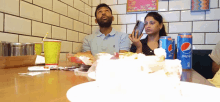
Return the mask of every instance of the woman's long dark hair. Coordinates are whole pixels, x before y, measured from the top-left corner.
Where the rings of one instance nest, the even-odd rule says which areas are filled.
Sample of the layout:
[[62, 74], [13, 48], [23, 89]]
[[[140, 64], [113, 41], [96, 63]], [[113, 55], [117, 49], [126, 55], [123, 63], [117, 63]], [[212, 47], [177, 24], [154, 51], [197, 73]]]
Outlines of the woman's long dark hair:
[[159, 36], [167, 36], [167, 33], [166, 33], [164, 24], [163, 23], [163, 18], [159, 13], [155, 12], [149, 12], [146, 16], [144, 20], [149, 16], [152, 17], [160, 23], [158, 24], [163, 24], [162, 26], [163, 26], [159, 33]]

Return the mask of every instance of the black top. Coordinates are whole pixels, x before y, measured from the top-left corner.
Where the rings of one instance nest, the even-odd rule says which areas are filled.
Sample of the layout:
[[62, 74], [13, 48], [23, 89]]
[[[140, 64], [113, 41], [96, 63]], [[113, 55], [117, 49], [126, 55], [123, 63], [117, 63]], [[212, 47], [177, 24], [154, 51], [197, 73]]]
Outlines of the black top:
[[[147, 44], [148, 39], [148, 35], [145, 39], [140, 40], [142, 44], [142, 50], [143, 54], [148, 55], [155, 55], [154, 52], [154, 50], [150, 49], [150, 48]], [[130, 51], [135, 53], [137, 49], [135, 45], [132, 44], [131, 49], [130, 47]], [[159, 48], [159, 39], [158, 42], [158, 47], [156, 48]]]

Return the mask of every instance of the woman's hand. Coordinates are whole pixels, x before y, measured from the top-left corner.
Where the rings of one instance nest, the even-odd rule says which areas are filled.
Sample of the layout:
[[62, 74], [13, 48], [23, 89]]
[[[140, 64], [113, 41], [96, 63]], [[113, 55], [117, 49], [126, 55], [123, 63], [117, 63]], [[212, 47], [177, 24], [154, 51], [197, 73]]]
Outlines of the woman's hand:
[[138, 33], [138, 29], [136, 32], [135, 37], [134, 34], [135, 31], [133, 30], [132, 34], [129, 35], [129, 38], [133, 43], [136, 47], [137, 48], [142, 48], [142, 44], [140, 40], [143, 35], [142, 33], [139, 37], [137, 37]]

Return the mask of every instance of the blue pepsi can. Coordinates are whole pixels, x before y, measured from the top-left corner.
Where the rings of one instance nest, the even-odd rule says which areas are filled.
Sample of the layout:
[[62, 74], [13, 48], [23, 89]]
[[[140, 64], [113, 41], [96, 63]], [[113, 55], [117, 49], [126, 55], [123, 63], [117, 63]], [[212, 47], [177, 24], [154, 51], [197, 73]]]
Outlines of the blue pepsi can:
[[174, 59], [175, 49], [175, 39], [172, 39], [171, 44], [172, 42], [172, 47], [171, 54], [173, 59]]
[[191, 69], [192, 67], [192, 35], [189, 33], [180, 33], [182, 34], [178, 34], [177, 39], [177, 57], [180, 61], [181, 59], [181, 64], [183, 69]]
[[165, 49], [166, 53], [166, 59], [173, 59], [171, 51], [172, 51], [172, 40], [170, 36], [161, 36], [160, 39], [160, 46], [159, 44], [160, 48], [161, 48]]

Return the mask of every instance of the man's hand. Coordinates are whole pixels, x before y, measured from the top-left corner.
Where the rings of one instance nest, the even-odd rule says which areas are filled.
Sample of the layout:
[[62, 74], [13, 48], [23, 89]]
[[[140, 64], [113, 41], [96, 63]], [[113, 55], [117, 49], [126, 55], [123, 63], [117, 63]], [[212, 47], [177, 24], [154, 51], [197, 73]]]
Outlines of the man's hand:
[[212, 72], [214, 76], [215, 74], [219, 69], [220, 67], [220, 65], [219, 65], [215, 62], [213, 60], [212, 65]]
[[142, 33], [139, 37], [137, 37], [138, 33], [138, 29], [136, 32], [135, 37], [134, 34], [135, 31], [133, 30], [132, 34], [129, 35], [129, 38], [133, 43], [136, 47], [137, 48], [142, 48], [142, 44], [140, 40], [143, 35]]

